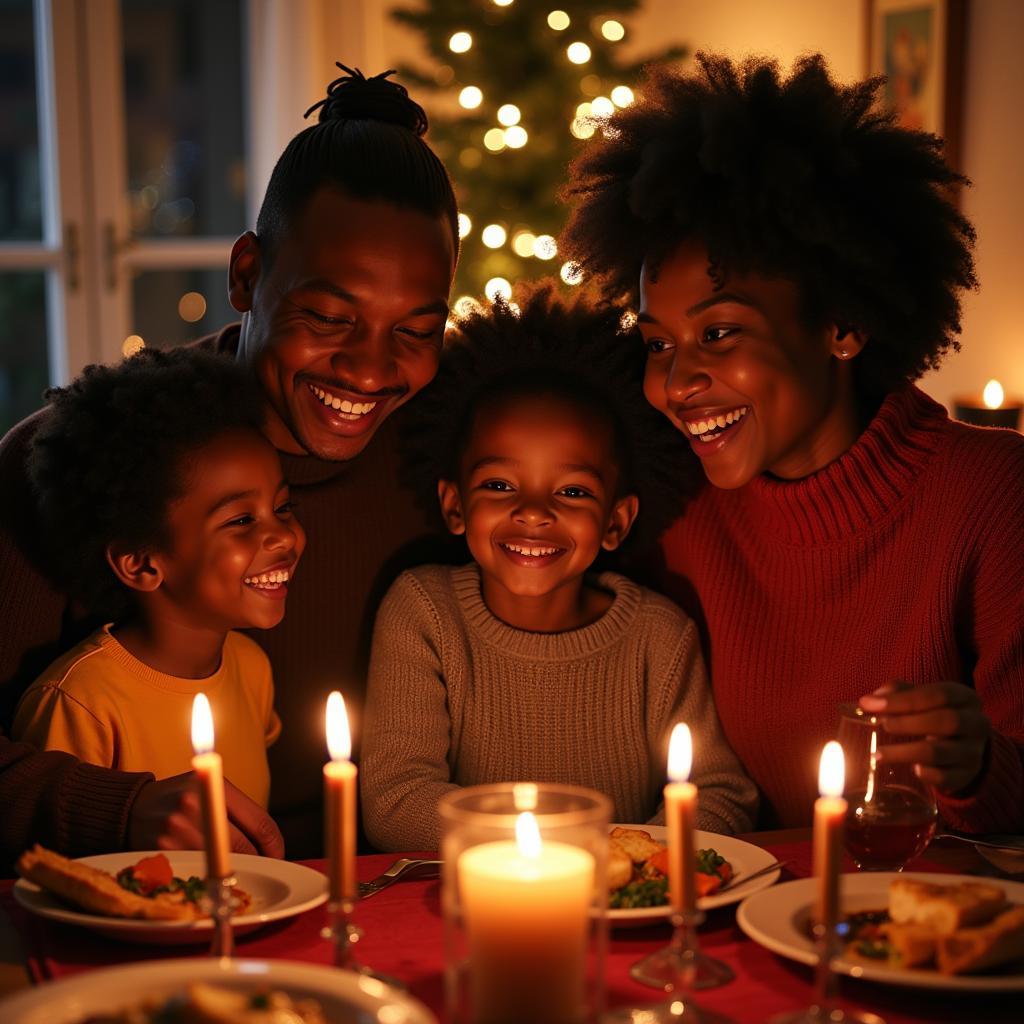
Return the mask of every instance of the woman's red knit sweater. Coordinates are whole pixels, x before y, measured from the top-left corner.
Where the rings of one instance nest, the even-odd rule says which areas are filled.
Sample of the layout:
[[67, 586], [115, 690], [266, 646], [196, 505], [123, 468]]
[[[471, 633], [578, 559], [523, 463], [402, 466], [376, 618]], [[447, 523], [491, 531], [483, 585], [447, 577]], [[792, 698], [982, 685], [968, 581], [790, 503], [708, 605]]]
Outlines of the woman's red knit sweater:
[[701, 623], [718, 712], [730, 743], [763, 793], [767, 826], [796, 826], [810, 823], [821, 746], [836, 733], [838, 707], [895, 678], [917, 684], [953, 679], [976, 688], [994, 728], [983, 773], [970, 790], [954, 797], [940, 795], [940, 810], [948, 825], [971, 831], [1024, 832], [1024, 437], [1013, 431], [969, 427], [949, 419], [944, 409], [915, 387], [890, 394], [865, 432], [842, 457], [809, 478], [789, 482], [763, 475], [737, 491], [707, 486], [663, 539], [668, 591]]

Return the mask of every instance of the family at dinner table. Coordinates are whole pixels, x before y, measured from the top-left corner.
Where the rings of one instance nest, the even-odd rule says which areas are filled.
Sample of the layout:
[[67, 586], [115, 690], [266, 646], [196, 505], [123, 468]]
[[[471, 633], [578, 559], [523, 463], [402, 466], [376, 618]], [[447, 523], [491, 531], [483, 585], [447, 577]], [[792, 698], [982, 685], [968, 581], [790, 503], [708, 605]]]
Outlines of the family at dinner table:
[[633, 102], [581, 148], [560, 194], [570, 211], [558, 252], [580, 268], [581, 287], [520, 281], [511, 296], [448, 310], [460, 242], [456, 187], [426, 139], [426, 114], [391, 75], [343, 70], [276, 163], [255, 226], [233, 244], [226, 283], [240, 322], [176, 350], [145, 349], [116, 365], [90, 366], [0, 441], [0, 853], [4, 875], [33, 842], [74, 857], [119, 850], [196, 849], [204, 845], [188, 724], [194, 695], [208, 695], [223, 759], [233, 849], [292, 859], [322, 856], [323, 705], [329, 690], [342, 691], [354, 726], [363, 847], [385, 851], [438, 849], [437, 799], [459, 787], [521, 779], [588, 786], [610, 798], [615, 822], [659, 824], [667, 738], [678, 721], [694, 732], [699, 829], [729, 834], [810, 824], [818, 752], [836, 732], [840, 704], [857, 703], [902, 742], [880, 747], [879, 758], [906, 762], [934, 792], [944, 825], [967, 833], [1024, 832], [1024, 436], [959, 423], [914, 383], [959, 345], [962, 297], [976, 286], [973, 229], [956, 202], [966, 180], [946, 163], [937, 137], [901, 128], [875, 105], [879, 81], [839, 84], [821, 56], [803, 57], [786, 73], [773, 60], [699, 54], [692, 70], [650, 67]]

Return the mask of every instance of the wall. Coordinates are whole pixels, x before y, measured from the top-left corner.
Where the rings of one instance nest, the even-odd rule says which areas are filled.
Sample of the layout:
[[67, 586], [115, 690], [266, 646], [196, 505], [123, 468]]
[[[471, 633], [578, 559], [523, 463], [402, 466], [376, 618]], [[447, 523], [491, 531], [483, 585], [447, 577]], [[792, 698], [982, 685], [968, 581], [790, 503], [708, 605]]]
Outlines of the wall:
[[[942, 367], [924, 379], [923, 387], [947, 405], [955, 393], [979, 392], [989, 377], [998, 377], [1009, 392], [1024, 395], [1024, 316], [1020, 316], [1023, 262], [1020, 255], [1024, 226], [1024, 151], [1013, 128], [1024, 105], [1024, 3], [1019, 0], [969, 0], [962, 166], [975, 185], [964, 197], [964, 210], [978, 230], [977, 265], [982, 288], [965, 302], [961, 353], [949, 356]], [[628, 21], [627, 45], [638, 55], [675, 38], [691, 46], [740, 55], [769, 52], [788, 65], [799, 54], [810, 51], [824, 52], [837, 76], [848, 81], [862, 76], [866, 65], [866, 0], [647, 0], [642, 11]], [[422, 53], [418, 39], [386, 17], [394, 0], [345, 0], [349, 12], [346, 32], [335, 35], [346, 58], [372, 71], [392, 66], [396, 60], [416, 60]]]

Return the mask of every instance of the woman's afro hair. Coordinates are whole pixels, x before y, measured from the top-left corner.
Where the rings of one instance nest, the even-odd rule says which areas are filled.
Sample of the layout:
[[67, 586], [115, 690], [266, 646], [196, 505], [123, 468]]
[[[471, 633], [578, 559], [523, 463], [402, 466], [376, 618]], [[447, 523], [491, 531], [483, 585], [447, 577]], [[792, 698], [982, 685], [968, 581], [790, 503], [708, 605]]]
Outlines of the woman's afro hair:
[[404, 464], [407, 478], [423, 508], [440, 524], [437, 484], [440, 479], [456, 480], [476, 414], [484, 405], [509, 398], [543, 396], [562, 398], [610, 422], [620, 477], [619, 494], [637, 494], [640, 512], [626, 545], [628, 551], [639, 551], [652, 541], [682, 512], [685, 499], [694, 491], [702, 475], [694, 457], [669, 422], [647, 403], [642, 388], [645, 352], [622, 307], [592, 300], [582, 289], [571, 298], [561, 296], [553, 280], [518, 285], [512, 302], [500, 300], [458, 318], [442, 356], [437, 377], [410, 406], [404, 432]]
[[693, 75], [664, 67], [650, 68], [635, 104], [611, 116], [603, 134], [578, 156], [562, 196], [574, 205], [560, 250], [602, 281], [612, 295], [634, 301], [645, 259], [655, 265], [685, 238], [695, 238], [707, 245], [711, 277], [720, 285], [731, 270], [791, 279], [801, 288], [807, 321], [859, 328], [869, 341], [855, 364], [861, 390], [880, 396], [934, 367], [949, 348], [959, 349], [961, 290], [976, 286], [972, 254], [975, 231], [954, 205], [955, 191], [967, 181], [945, 163], [939, 137], [901, 128], [875, 104], [881, 77], [847, 86], [834, 82], [821, 55], [802, 57], [786, 79], [773, 60], [753, 57], [738, 65], [721, 56], [698, 54]]
[[159, 550], [167, 545], [167, 512], [172, 502], [182, 494], [189, 456], [218, 436], [232, 430], [260, 430], [263, 416], [262, 396], [249, 370], [229, 358], [192, 347], [163, 351], [148, 348], [116, 365], [90, 365], [69, 386], [48, 390], [49, 410], [33, 439], [28, 466], [47, 542], [47, 560], [56, 582], [96, 613], [115, 619], [131, 609], [131, 594], [117, 579], [106, 560], [106, 547], [115, 541], [136, 550]]

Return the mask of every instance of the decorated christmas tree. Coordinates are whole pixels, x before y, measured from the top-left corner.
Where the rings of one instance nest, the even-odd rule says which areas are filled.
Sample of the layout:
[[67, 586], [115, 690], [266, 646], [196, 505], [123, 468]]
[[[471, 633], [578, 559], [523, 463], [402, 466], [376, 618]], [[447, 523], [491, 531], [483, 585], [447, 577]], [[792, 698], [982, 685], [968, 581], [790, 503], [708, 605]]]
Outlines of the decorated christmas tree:
[[558, 258], [556, 240], [567, 214], [556, 195], [583, 140], [603, 130], [600, 118], [631, 102], [644, 63], [681, 60], [686, 50], [676, 45], [631, 61], [624, 58], [622, 44], [629, 31], [628, 16], [639, 8], [642, 0], [612, 0], [607, 6], [587, 0], [428, 0], [392, 11], [392, 17], [418, 31], [436, 64], [429, 68], [400, 66], [400, 79], [411, 86], [431, 117], [428, 140], [449, 168], [455, 182], [461, 210], [462, 255], [454, 295], [478, 298], [507, 290], [516, 279], [558, 274], [567, 285], [579, 282], [574, 268]]

